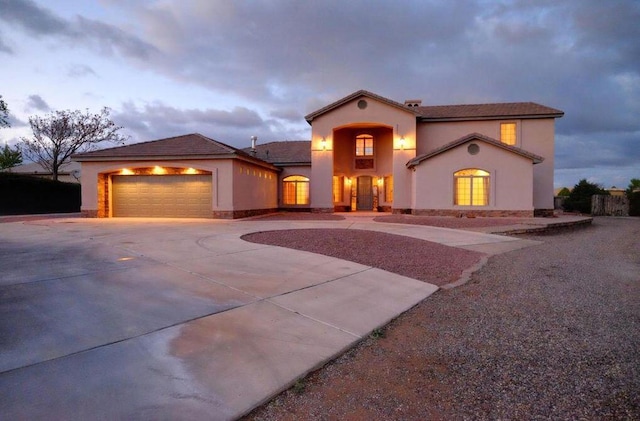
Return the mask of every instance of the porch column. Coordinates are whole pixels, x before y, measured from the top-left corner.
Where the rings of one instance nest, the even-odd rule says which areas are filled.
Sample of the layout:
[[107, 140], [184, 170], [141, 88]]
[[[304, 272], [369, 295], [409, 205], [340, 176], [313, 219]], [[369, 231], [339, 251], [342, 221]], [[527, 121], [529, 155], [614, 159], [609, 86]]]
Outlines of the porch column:
[[333, 150], [326, 147], [326, 145], [316, 145], [316, 141], [312, 141], [312, 150], [311, 154], [312, 161], [310, 185], [310, 203], [312, 212], [322, 212], [330, 213], [334, 211], [332, 191], [333, 163]]

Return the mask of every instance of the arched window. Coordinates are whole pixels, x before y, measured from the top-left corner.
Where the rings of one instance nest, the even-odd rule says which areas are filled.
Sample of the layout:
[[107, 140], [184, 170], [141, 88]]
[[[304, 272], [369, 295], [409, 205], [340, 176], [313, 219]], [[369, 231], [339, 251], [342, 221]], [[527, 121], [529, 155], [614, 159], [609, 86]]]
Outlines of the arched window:
[[490, 181], [490, 173], [480, 169], [464, 169], [454, 173], [454, 204], [462, 206], [487, 206], [489, 203]]
[[283, 205], [309, 205], [309, 178], [302, 176], [295, 175], [293, 176], [289, 176], [283, 179]]
[[374, 151], [373, 136], [366, 134], [361, 134], [356, 137], [356, 149], [355, 153], [357, 157], [371, 157], [374, 155]]

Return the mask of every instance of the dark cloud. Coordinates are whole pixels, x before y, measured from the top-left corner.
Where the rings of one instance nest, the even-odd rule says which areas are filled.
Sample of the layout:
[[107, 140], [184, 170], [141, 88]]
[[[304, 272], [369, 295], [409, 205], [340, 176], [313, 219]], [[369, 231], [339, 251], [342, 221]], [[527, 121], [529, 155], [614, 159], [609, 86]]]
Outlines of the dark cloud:
[[242, 147], [247, 145], [252, 135], [257, 135], [264, 139], [280, 140], [288, 136], [283, 132], [277, 132], [280, 127], [274, 120], [263, 120], [256, 111], [243, 107], [236, 107], [231, 111], [212, 109], [180, 109], [158, 102], [146, 105], [140, 108], [129, 102], [123, 104], [120, 111], [113, 115], [114, 121], [132, 135], [132, 141], [136, 142], [163, 138], [181, 134], [197, 132], [233, 146]]
[[119, 53], [136, 61], [146, 59], [151, 55], [156, 53], [156, 49], [150, 44], [114, 26], [80, 16], [77, 16], [75, 20], [66, 20], [56, 15], [48, 9], [40, 6], [31, 0], [0, 0], [0, 19], [11, 25], [19, 27], [28, 33], [39, 37], [48, 36], [57, 36], [71, 41], [75, 44], [87, 45], [97, 48], [100, 53], [105, 54]]
[[41, 96], [36, 94], [28, 96], [27, 103], [25, 108], [27, 112], [36, 111], [47, 112], [51, 110], [50, 106], [49, 106]]
[[0, 53], [13, 54], [14, 52], [12, 48], [6, 43], [6, 38], [3, 34], [1, 30], [0, 33]]
[[150, 44], [114, 26], [79, 16], [73, 26], [81, 33], [84, 40], [88, 43], [92, 44], [97, 47], [100, 53], [109, 55], [119, 53], [127, 57], [137, 60], [147, 60], [151, 55], [156, 53], [156, 49]]
[[41, 7], [33, 1], [27, 0], [0, 0], [1, 19], [10, 24], [19, 25], [26, 31], [31, 34], [40, 36], [53, 34], [71, 36], [77, 36], [68, 23], [47, 9]]
[[583, 168], [592, 168], [598, 166], [636, 166], [640, 174], [640, 148], [638, 144], [640, 133], [636, 132], [624, 133], [598, 132], [585, 135], [575, 135], [571, 136], [557, 135], [556, 140], [556, 168], [570, 169]]
[[75, 64], [70, 66], [68, 70], [67, 75], [73, 78], [83, 77], [88, 76], [97, 76], [97, 73], [93, 69], [93, 68], [87, 65], [81, 64]]
[[303, 121], [304, 117], [302, 110], [295, 108], [281, 108], [274, 110], [269, 113], [270, 116], [276, 119], [287, 121], [291, 123], [299, 123]]
[[533, 101], [564, 110], [566, 115], [557, 122], [557, 167], [558, 171], [640, 161], [634, 145], [640, 144], [640, 4], [637, 0], [539, 0], [507, 0], [499, 2], [468, 0], [449, 2], [414, 1], [373, 3], [365, 0], [306, 2], [288, 0], [266, 2], [213, 2], [206, 0], [143, 2], [108, 0], [103, 3], [129, 19], [115, 25], [81, 16], [67, 20], [29, 0], [0, 0], [0, 19], [37, 37], [48, 36], [68, 41], [106, 56], [118, 56], [127, 65], [150, 71], [177, 82], [202, 87], [215, 95], [230, 95], [239, 99], [232, 109], [181, 109], [154, 102], [138, 108], [132, 103], [123, 106], [117, 117], [143, 140], [196, 131], [229, 143], [244, 142], [251, 134], [270, 139], [309, 137], [304, 115], [358, 89], [366, 89], [398, 101], [408, 98], [422, 98], [424, 104], [442, 104], [511, 101]]

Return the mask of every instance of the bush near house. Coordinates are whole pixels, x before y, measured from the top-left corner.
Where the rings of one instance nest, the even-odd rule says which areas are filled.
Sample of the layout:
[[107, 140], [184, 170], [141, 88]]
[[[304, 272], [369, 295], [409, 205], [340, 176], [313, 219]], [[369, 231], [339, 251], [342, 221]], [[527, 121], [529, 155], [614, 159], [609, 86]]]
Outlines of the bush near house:
[[588, 182], [586, 179], [582, 179], [574, 186], [569, 195], [565, 200], [563, 204], [564, 211], [575, 212], [579, 212], [585, 214], [591, 214], [591, 197], [596, 194], [601, 195], [608, 195], [610, 193], [597, 184]]
[[80, 212], [80, 185], [75, 183], [68, 183], [19, 174], [0, 172], [0, 215], [33, 214], [50, 213]]
[[636, 191], [629, 194], [628, 193], [629, 205], [629, 216], [640, 216], [640, 191]]
[[640, 179], [636, 178], [632, 178], [626, 190], [626, 194], [629, 201], [629, 216], [640, 216]]

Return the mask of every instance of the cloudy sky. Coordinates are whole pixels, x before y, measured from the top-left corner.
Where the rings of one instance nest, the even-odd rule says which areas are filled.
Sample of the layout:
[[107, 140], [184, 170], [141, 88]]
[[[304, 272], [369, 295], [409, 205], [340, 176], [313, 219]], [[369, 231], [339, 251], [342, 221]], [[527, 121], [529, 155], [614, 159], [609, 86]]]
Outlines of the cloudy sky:
[[112, 108], [112, 118], [136, 142], [195, 132], [238, 147], [247, 147], [253, 134], [262, 142], [310, 138], [310, 129], [303, 116], [358, 89], [365, 89], [400, 102], [410, 98], [421, 98], [424, 105], [532, 101], [563, 110], [565, 114], [556, 124], [556, 186], [573, 186], [582, 177], [606, 186], [626, 187], [630, 178], [640, 177], [640, 0], [446, 0], [438, 1], [282, 0], [221, 1], [211, 0], [0, 0], [0, 92], [11, 111], [12, 128], [0, 130], [0, 139], [12, 145], [29, 132], [28, 117], [62, 109], [98, 110], [105, 106]]

